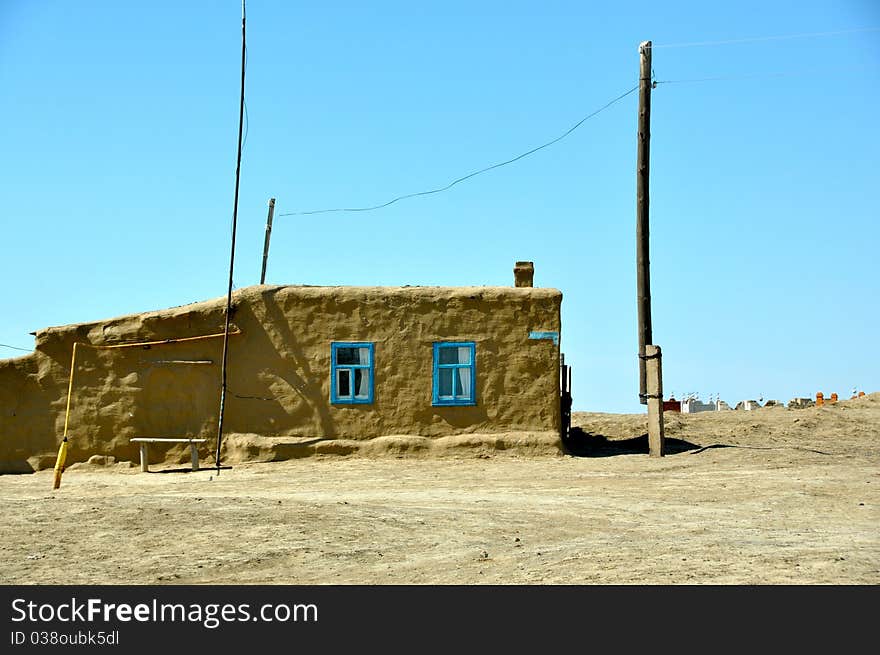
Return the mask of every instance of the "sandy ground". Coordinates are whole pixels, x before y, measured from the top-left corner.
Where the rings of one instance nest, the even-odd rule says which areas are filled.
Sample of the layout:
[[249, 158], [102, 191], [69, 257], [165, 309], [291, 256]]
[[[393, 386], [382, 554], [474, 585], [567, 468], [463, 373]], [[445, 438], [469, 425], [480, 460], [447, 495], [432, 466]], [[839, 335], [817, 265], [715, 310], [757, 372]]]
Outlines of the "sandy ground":
[[828, 407], [793, 410], [781, 408], [693, 415], [666, 415], [670, 454], [663, 458], [648, 458], [644, 416], [575, 413], [574, 424], [580, 426], [578, 455], [528, 456], [509, 451], [440, 457], [365, 457], [319, 456], [283, 462], [237, 465], [216, 477], [212, 470], [193, 472], [156, 467], [148, 474], [121, 464], [106, 466], [79, 465], [65, 473], [61, 490], [51, 491], [52, 471], [0, 477], [4, 525], [0, 538], [0, 582], [15, 584], [212, 584], [216, 583], [355, 584], [563, 584], [880, 584], [880, 393]]

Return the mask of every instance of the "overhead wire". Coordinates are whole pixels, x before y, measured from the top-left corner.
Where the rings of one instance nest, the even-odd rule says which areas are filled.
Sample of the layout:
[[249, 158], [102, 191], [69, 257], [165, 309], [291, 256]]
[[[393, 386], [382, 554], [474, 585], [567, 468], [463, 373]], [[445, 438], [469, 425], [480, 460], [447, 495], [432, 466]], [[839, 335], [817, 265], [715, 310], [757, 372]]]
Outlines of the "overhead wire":
[[309, 215], [336, 212], [359, 212], [372, 211], [384, 208], [406, 199], [440, 193], [448, 190], [460, 183], [484, 173], [513, 163], [552, 145], [562, 140], [580, 127], [583, 123], [599, 114], [639, 89], [637, 85], [608, 102], [598, 109], [585, 116], [559, 136], [543, 144], [531, 149], [505, 161], [488, 166], [458, 178], [446, 185], [438, 188], [398, 196], [384, 203], [372, 206], [348, 208], [339, 208], [279, 213], [278, 216], [290, 216]]
[[711, 46], [784, 40], [804, 38], [820, 37], [880, 31], [880, 27], [865, 27], [855, 29], [820, 32], [802, 33], [733, 39], [698, 42], [673, 43], [669, 44], [653, 44], [651, 49], [666, 48], [703, 47]]
[[696, 78], [690, 78], [667, 80], [655, 80], [655, 85], [722, 81], [733, 81], [766, 78], [795, 77], [809, 77], [826, 76], [830, 73], [839, 72], [848, 72], [864, 74], [865, 71], [856, 69], [844, 69], [835, 71], [804, 71], [770, 72], [761, 72], [746, 74], [727, 75]]
[[0, 347], [3, 347], [26, 352], [31, 352], [32, 349], [21, 348], [19, 347], [0, 343]]
[[[313, 215], [317, 214], [343, 212], [367, 212], [385, 208], [403, 200], [445, 192], [464, 181], [498, 168], [514, 163], [562, 140], [576, 130], [585, 122], [613, 105], [637, 90], [639, 86], [635, 86], [583, 118], [559, 136], [549, 141], [512, 158], [480, 169], [460, 177], [445, 185], [437, 188], [401, 195], [381, 204], [359, 207], [344, 207], [279, 213], [278, 217]], [[710, 41], [661, 44], [653, 44], [652, 48], [672, 48], [699, 47], [784, 40], [842, 35], [880, 31], [880, 27], [865, 27], [855, 29], [818, 32], [812, 32]], [[652, 71], [652, 85], [689, 83], [772, 77], [799, 76], [811, 74], [801, 72], [783, 73], [767, 73], [672, 80], [657, 80]]]

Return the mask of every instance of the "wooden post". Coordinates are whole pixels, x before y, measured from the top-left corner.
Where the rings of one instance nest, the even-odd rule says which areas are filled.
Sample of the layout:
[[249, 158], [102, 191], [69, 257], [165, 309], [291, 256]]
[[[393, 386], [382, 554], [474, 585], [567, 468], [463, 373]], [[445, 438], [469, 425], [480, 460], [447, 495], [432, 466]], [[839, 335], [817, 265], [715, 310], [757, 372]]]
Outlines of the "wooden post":
[[649, 454], [654, 457], [662, 457], [665, 453], [665, 440], [663, 414], [662, 368], [660, 347], [652, 344], [645, 344], [646, 356], [643, 360], [646, 364]]
[[265, 283], [266, 270], [269, 247], [275, 204], [275, 198], [270, 198], [268, 206], [268, 216], [264, 244], [262, 267], [260, 282], [261, 285]]
[[639, 45], [640, 63], [637, 155], [637, 221], [636, 230], [637, 252], [637, 284], [639, 371], [639, 398], [642, 405], [647, 403], [645, 346], [652, 342], [649, 241], [649, 176], [650, 154], [650, 121], [652, 78], [651, 52], [652, 46], [651, 41], [645, 41]]
[[241, 74], [237, 157], [230, 257], [223, 346], [221, 370], [220, 400], [217, 433], [217, 442], [215, 454], [216, 474], [220, 475], [222, 437], [223, 431], [226, 393], [227, 389], [228, 336], [229, 338], [232, 303], [233, 280], [239, 194], [242, 147], [243, 121], [245, 101], [246, 49], [246, 15], [245, 0], [242, 0]]

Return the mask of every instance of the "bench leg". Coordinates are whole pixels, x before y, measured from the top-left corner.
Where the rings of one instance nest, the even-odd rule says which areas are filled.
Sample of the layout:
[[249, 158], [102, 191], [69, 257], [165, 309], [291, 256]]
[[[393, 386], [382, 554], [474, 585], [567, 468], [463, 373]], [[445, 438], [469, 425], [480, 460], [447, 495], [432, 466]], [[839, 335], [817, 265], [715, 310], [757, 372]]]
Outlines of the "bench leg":
[[196, 444], [190, 444], [191, 451], [192, 467], [192, 471], [199, 471], [199, 463], [198, 450]]
[[148, 463], [148, 446], [145, 442], [140, 444], [140, 454], [141, 472], [149, 472]]

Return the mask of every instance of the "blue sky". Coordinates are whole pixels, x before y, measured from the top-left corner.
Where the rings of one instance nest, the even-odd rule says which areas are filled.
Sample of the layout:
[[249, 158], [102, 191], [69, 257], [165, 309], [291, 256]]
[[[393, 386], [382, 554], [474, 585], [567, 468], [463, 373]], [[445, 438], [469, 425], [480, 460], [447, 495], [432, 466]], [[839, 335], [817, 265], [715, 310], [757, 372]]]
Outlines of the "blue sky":
[[[243, 153], [235, 286], [259, 282], [268, 197], [278, 198], [266, 282], [321, 285], [510, 285], [515, 260], [535, 261], [535, 284], [563, 290], [563, 350], [574, 367], [574, 409], [639, 412], [634, 245], [637, 95], [629, 95], [550, 148], [432, 196], [403, 201], [381, 211], [280, 217], [285, 212], [378, 204], [401, 194], [430, 189], [548, 141], [638, 82], [638, 42], [653, 40], [655, 77], [660, 82], [720, 77], [726, 80], [659, 84], [653, 94], [651, 170], [651, 243], [654, 340], [664, 348], [664, 390], [737, 400], [878, 390], [878, 233], [880, 58], [880, 6], [875, 0], [711, 3], [459, 2], [252, 2], [248, 3], [247, 139]], [[3, 296], [0, 343], [32, 348], [32, 330], [225, 296], [233, 199], [239, 92], [240, 2], [67, 2], [6, 0], [0, 6], [0, 124], [4, 133], [0, 173]], [[685, 44], [829, 32], [847, 33], [680, 47]], [[21, 354], [1, 347], [0, 358]]]

